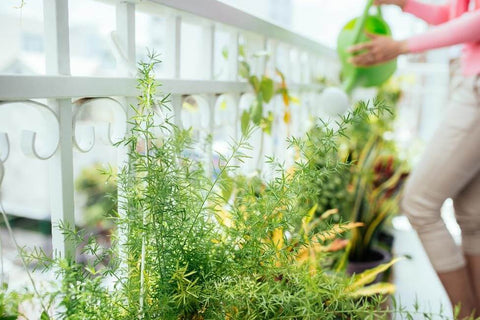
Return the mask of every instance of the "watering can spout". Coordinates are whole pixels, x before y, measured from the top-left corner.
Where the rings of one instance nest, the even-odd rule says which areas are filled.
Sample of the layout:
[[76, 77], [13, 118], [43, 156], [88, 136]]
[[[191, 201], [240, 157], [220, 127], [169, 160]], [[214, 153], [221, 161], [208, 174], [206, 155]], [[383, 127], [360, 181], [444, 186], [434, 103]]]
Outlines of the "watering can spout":
[[342, 88], [346, 93], [346, 94], [350, 95], [354, 88], [357, 80], [357, 77], [356, 72], [354, 73], [342, 83]]

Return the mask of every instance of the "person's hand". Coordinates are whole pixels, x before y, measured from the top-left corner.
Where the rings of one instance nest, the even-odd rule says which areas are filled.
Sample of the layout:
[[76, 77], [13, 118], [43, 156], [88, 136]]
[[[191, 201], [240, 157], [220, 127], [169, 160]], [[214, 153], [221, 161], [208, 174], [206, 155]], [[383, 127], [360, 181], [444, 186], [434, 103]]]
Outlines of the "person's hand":
[[405, 5], [407, 0], [374, 0], [374, 5], [378, 6], [383, 5], [395, 5], [403, 9]]
[[392, 39], [391, 37], [368, 34], [371, 41], [351, 46], [348, 50], [349, 53], [356, 54], [349, 59], [349, 62], [357, 66], [365, 67], [383, 63], [394, 59], [400, 55], [408, 52], [408, 46], [406, 41], [397, 41]]

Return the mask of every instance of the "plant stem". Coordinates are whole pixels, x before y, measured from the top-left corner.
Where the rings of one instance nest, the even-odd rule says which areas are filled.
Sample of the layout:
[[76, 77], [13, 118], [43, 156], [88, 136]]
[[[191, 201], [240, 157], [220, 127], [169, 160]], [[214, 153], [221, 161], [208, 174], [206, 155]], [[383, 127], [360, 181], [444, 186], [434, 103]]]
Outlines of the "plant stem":
[[[144, 210], [142, 210], [142, 241], [141, 256], [140, 279], [140, 284], [139, 307], [139, 313], [138, 318], [143, 320], [144, 314], [144, 309], [145, 281], [144, 274], [145, 270], [146, 248], [146, 237], [145, 233], [146, 221], [146, 214]], [[150, 167], [151, 167], [149, 153], [149, 145], [150, 141], [148, 131], [150, 128], [151, 123], [151, 119], [150, 108], [152, 104], [151, 98], [152, 87], [153, 86], [149, 85], [146, 90], [147, 92], [146, 96], [147, 100], [145, 104], [147, 111], [145, 122], [146, 127], [144, 133], [144, 150], [146, 158], [146, 166], [147, 170], [146, 174], [149, 175]]]
[[206, 203], [218, 182], [225, 172], [230, 163], [234, 158], [240, 147], [244, 144], [245, 140], [245, 135], [242, 135], [239, 143], [233, 148], [232, 153], [229, 157], [226, 162], [222, 167], [219, 173], [216, 177], [207, 193], [203, 199], [202, 203], [200, 207], [196, 213], [193, 221], [186, 235], [183, 244], [184, 247], [201, 213], [204, 208]]
[[10, 224], [7, 217], [2, 203], [0, 201], [0, 210], [6, 225], [7, 229], [12, 240], [19, 253], [19, 257], [31, 283], [34, 291], [38, 298], [39, 298], [39, 302], [44, 312], [48, 314], [47, 309], [44, 304], [32, 276], [30, 270], [29, 272], [28, 267], [24, 257], [22, 253], [21, 254], [21, 249], [17, 242]]

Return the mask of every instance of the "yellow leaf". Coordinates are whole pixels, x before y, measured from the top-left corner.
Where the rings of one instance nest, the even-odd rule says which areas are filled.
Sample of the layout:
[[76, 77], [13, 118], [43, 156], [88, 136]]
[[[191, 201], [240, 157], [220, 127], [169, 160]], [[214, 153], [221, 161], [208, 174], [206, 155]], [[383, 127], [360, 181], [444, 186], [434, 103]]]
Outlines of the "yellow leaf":
[[308, 248], [305, 247], [300, 250], [299, 251], [297, 255], [296, 259], [299, 264], [301, 264], [303, 263], [309, 259], [309, 253]]
[[286, 111], [283, 118], [285, 124], [289, 124], [291, 121], [291, 115], [290, 111]]
[[286, 177], [289, 182], [293, 177], [296, 171], [296, 167], [294, 166], [290, 166], [286, 171]]
[[282, 95], [284, 104], [285, 106], [289, 106], [290, 104], [290, 98], [288, 94], [287, 93], [283, 93]]
[[345, 239], [336, 239], [331, 243], [330, 243], [326, 249], [326, 251], [330, 252], [334, 252], [339, 251], [348, 246], [349, 240]]
[[298, 254], [296, 259], [299, 264], [301, 265], [305, 263], [309, 264], [308, 265], [309, 275], [313, 276], [317, 273], [317, 268], [316, 253], [324, 251], [324, 247], [318, 244], [314, 244], [313, 246], [307, 246], [301, 249]]
[[378, 274], [382, 273], [388, 269], [394, 264], [403, 259], [404, 258], [400, 257], [394, 259], [388, 263], [382, 264], [374, 268], [365, 271], [355, 276], [354, 279], [355, 279], [353, 283], [347, 287], [346, 291], [351, 292], [356, 291], [356, 289], [363, 287], [368, 284], [374, 281]]
[[299, 250], [296, 260], [301, 264], [305, 262], [310, 260], [314, 260], [317, 253], [325, 252], [327, 251], [327, 247], [323, 246], [318, 243], [316, 243], [306, 246]]
[[227, 106], [227, 104], [226, 100], [223, 100], [220, 105], [219, 108], [220, 106], [220, 110], [226, 110]]
[[349, 222], [351, 223], [343, 224], [337, 224], [333, 225], [330, 229], [317, 234], [314, 237], [322, 241], [332, 240], [334, 239], [340, 234], [355, 228], [364, 226], [364, 224], [360, 222]]
[[308, 212], [306, 217], [304, 217], [305, 221], [306, 224], [310, 223], [313, 218], [316, 211], [318, 207], [318, 204], [315, 204]]
[[312, 257], [312, 258], [309, 262], [309, 273], [312, 277], [316, 275], [317, 271], [317, 265], [314, 253]]
[[284, 235], [283, 230], [282, 228], [278, 228], [273, 231], [272, 240], [277, 250], [281, 250], [284, 246]]
[[349, 293], [348, 295], [354, 297], [361, 297], [370, 296], [378, 294], [385, 295], [394, 293], [396, 288], [394, 284], [385, 282], [381, 282], [383, 283], [378, 283], [365, 287], [360, 288], [354, 291]]
[[324, 212], [320, 217], [320, 219], [324, 220], [331, 216], [336, 214], [338, 213], [338, 209], [334, 208], [336, 209], [331, 209]]
[[302, 218], [302, 228], [305, 235], [306, 237], [308, 233], [309, 232], [309, 228], [308, 226], [309, 224], [312, 220], [317, 209], [318, 205], [319, 204], [315, 204], [308, 212], [306, 216]]
[[300, 100], [299, 98], [294, 96], [290, 96], [289, 98], [291, 103], [298, 105], [300, 104]]
[[224, 208], [220, 206], [218, 206], [215, 208], [216, 214], [216, 218], [219, 224], [225, 227], [231, 227], [233, 223], [231, 213], [229, 212]]

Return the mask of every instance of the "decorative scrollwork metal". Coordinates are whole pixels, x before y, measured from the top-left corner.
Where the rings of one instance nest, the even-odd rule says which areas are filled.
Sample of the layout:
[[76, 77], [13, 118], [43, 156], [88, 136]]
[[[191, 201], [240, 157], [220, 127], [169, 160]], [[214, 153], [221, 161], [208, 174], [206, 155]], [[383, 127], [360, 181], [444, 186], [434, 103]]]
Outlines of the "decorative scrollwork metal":
[[[59, 139], [57, 140], [54, 148], [49, 152], [45, 154], [41, 154], [38, 150], [36, 144], [37, 136], [37, 132], [29, 130], [22, 130], [21, 143], [21, 149], [25, 155], [43, 160], [46, 160], [50, 158], [55, 154], [59, 147]], [[51, 109], [46, 105], [37, 101], [31, 100], [15, 100], [13, 101], [0, 101], [0, 107], [12, 104], [23, 104], [32, 106], [36, 107], [41, 112], [49, 114], [54, 119], [57, 126], [57, 132], [59, 132], [59, 120], [57, 114]], [[10, 147], [7, 133], [0, 133], [0, 144], [3, 144], [6, 151], [6, 155], [4, 156], [2, 151], [0, 162], [5, 162], [9, 154]]]
[[205, 96], [199, 95], [188, 95], [183, 99], [181, 111], [181, 118], [183, 122], [183, 126], [186, 128], [190, 127], [194, 128], [200, 132], [205, 132], [209, 130], [210, 122], [210, 105], [208, 100]]
[[0, 185], [1, 187], [4, 175], [4, 168], [3, 164], [8, 158], [10, 151], [10, 146], [8, 136], [5, 132], [0, 132]]
[[8, 159], [10, 151], [10, 145], [9, 141], [8, 134], [4, 132], [0, 132], [0, 162], [4, 162]]
[[[96, 139], [95, 129], [92, 125], [88, 127], [88, 142], [86, 146], [81, 144], [78, 137], [77, 128], [80, 116], [84, 108], [89, 104], [96, 102], [113, 102], [112, 106], [115, 106], [121, 110], [122, 118], [123, 123], [126, 123], [127, 117], [126, 111], [123, 106], [118, 100], [108, 97], [101, 97], [97, 98], [85, 98], [79, 99], [74, 102], [75, 108], [73, 119], [73, 143], [76, 149], [83, 153], [87, 153], [94, 147]], [[113, 134], [112, 126], [112, 122], [108, 121], [106, 124], [106, 127], [102, 128], [105, 133], [103, 134], [107, 139], [109, 144], [113, 145], [117, 142]], [[121, 134], [124, 135], [125, 131]]]

